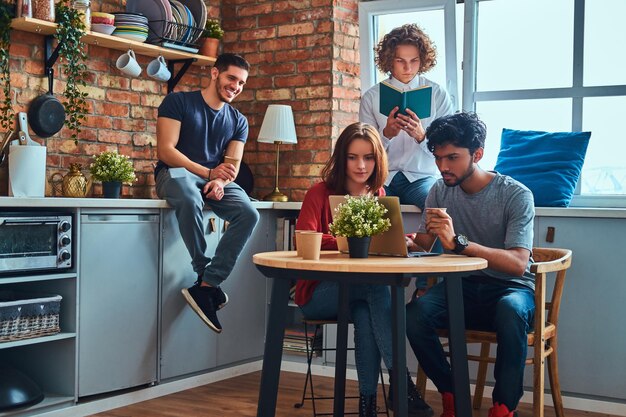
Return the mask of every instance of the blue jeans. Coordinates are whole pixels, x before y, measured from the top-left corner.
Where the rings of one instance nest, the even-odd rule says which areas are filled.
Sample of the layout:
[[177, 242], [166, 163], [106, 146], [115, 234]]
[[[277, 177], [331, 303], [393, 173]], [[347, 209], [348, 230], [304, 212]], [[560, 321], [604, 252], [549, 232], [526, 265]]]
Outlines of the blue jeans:
[[[354, 338], [356, 365], [359, 382], [359, 390], [362, 395], [376, 395], [381, 355], [388, 370], [392, 367], [392, 347], [391, 298], [389, 288], [385, 286], [360, 284], [361, 285], [351, 285], [349, 289], [350, 299], [350, 317], [354, 325]], [[303, 315], [310, 319], [336, 319], [338, 310], [338, 284], [334, 282], [322, 281], [316, 287], [310, 301], [301, 308]]]
[[[212, 200], [205, 200], [201, 192], [207, 181], [183, 168], [164, 168], [159, 173], [156, 180], [156, 191], [158, 196], [164, 199], [174, 208], [182, 238], [191, 257], [193, 270], [206, 282], [213, 286], [219, 286], [230, 274], [236, 261], [253, 231], [259, 219], [259, 215], [257, 211], [252, 205], [249, 198], [239, 185], [232, 182], [226, 185], [224, 191], [224, 196], [220, 201]], [[229, 226], [220, 239], [213, 258], [206, 256], [207, 245], [203, 229], [203, 209], [206, 203], [219, 218], [229, 222]]]
[[422, 178], [410, 183], [403, 172], [398, 172], [391, 181], [389, 185], [385, 186], [386, 195], [391, 196], [398, 196], [401, 204], [406, 204], [415, 205], [423, 211], [426, 198], [431, 188], [437, 180], [437, 178], [431, 176]]
[[[495, 385], [493, 392], [493, 401], [506, 405], [510, 411], [515, 409], [523, 393], [523, 375], [527, 350], [527, 334], [532, 328], [535, 308], [533, 290], [526, 287], [510, 287], [499, 283], [485, 282], [483, 277], [463, 278], [463, 297], [466, 328], [493, 331], [497, 332], [497, 354], [494, 371]], [[448, 320], [444, 282], [434, 286], [423, 296], [418, 298], [407, 305], [407, 335], [412, 348], [421, 366], [440, 392], [453, 392], [450, 366], [444, 355], [444, 351], [435, 330], [439, 328], [447, 328]]]

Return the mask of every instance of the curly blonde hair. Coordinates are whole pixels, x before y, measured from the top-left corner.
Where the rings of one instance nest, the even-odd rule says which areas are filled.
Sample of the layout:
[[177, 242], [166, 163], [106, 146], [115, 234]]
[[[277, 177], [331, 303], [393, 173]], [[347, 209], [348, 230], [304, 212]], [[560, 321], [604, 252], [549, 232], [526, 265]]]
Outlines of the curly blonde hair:
[[422, 74], [433, 68], [436, 64], [436, 47], [432, 41], [418, 25], [414, 24], [406, 24], [402, 26], [394, 29], [384, 36], [383, 38], [374, 49], [375, 55], [375, 63], [381, 72], [387, 74], [391, 72], [395, 55], [395, 50], [398, 45], [412, 45], [418, 48], [420, 60], [420, 68], [417, 74]]

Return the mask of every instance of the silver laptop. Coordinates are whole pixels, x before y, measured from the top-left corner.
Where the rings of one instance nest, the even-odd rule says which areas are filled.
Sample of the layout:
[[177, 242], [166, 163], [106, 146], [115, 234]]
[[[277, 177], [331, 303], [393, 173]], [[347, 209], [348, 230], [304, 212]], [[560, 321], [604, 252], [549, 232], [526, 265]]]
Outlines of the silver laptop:
[[[439, 253], [427, 252], [409, 252], [406, 244], [405, 235], [399, 199], [399, 197], [379, 197], [378, 201], [388, 209], [386, 216], [391, 220], [391, 228], [384, 233], [373, 236], [370, 245], [369, 254], [376, 255], [406, 257], [416, 257], [440, 255]], [[341, 203], [345, 201], [345, 196], [339, 195], [332, 195], [328, 197], [333, 215], [337, 206]], [[337, 237], [338, 250], [344, 253], [348, 253], [348, 246], [346, 237]]]

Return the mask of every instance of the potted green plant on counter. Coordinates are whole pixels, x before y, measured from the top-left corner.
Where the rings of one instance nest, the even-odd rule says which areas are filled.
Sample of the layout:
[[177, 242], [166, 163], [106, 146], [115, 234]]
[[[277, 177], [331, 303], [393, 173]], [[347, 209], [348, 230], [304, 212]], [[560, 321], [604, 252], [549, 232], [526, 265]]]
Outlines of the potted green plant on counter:
[[119, 198], [121, 190], [122, 182], [131, 185], [136, 179], [135, 170], [132, 162], [127, 156], [119, 154], [117, 151], [106, 151], [94, 157], [94, 161], [90, 166], [90, 171], [94, 179], [102, 182], [103, 194], [104, 198]]
[[204, 39], [199, 51], [201, 55], [212, 57], [216, 57], [218, 49], [219, 44], [219, 40], [223, 38], [224, 32], [220, 25], [219, 21], [216, 19], [207, 19], [204, 30], [200, 36]]
[[379, 202], [377, 197], [371, 196], [346, 196], [346, 201], [338, 205], [333, 214], [333, 222], [329, 226], [330, 232], [335, 236], [347, 237], [348, 242], [350, 257], [355, 258], [367, 258], [371, 239], [371, 236], [387, 231], [391, 225], [390, 219], [385, 216], [387, 209]]

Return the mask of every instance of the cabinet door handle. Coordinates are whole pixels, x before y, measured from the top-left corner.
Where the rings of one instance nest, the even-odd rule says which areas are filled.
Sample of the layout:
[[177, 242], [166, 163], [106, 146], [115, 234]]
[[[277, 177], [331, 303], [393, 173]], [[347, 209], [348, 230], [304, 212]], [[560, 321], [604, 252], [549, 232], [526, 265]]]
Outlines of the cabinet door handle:
[[228, 221], [224, 221], [223, 232], [225, 232], [228, 228], [229, 226], [229, 222]]
[[549, 226], [551, 227], [547, 227], [546, 240], [546, 242], [552, 243], [554, 242], [555, 234], [555, 227]]

